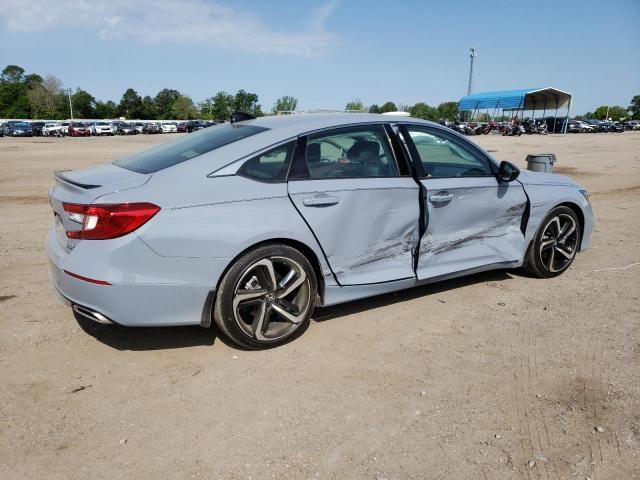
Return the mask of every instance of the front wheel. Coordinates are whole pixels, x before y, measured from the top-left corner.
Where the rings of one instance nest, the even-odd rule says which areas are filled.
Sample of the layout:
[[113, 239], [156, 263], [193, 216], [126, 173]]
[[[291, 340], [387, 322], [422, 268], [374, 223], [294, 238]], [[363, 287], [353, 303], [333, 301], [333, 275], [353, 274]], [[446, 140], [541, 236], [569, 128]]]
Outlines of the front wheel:
[[567, 207], [561, 206], [553, 209], [544, 220], [535, 236], [527, 256], [524, 268], [531, 275], [542, 278], [548, 278], [557, 276], [564, 272], [572, 263], [580, 244], [581, 236], [580, 222], [575, 212]]
[[245, 254], [236, 261], [225, 275], [218, 288], [213, 315], [213, 319], [222, 332], [232, 341], [242, 347], [250, 349], [263, 349], [281, 345], [301, 335], [308, 327], [314, 308], [317, 289], [317, 283], [314, 271], [307, 258], [297, 250], [285, 245], [274, 244], [260, 247]]

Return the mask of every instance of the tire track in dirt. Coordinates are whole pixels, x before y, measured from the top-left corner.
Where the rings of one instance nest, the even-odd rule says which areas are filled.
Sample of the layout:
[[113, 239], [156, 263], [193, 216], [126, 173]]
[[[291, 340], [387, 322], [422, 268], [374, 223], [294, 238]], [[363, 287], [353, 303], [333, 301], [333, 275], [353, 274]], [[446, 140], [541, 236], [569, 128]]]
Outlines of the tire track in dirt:
[[[581, 402], [584, 413], [585, 429], [591, 436], [586, 444], [588, 449], [585, 453], [589, 458], [590, 471], [589, 475], [592, 480], [609, 479], [614, 472], [623, 473], [631, 478], [631, 472], [626, 471], [625, 466], [621, 464], [622, 455], [618, 433], [613, 426], [608, 425], [608, 418], [609, 414], [606, 409], [607, 393], [606, 387], [603, 377], [603, 366], [606, 366], [603, 338], [603, 331], [590, 336], [585, 349], [584, 357], [578, 378], [582, 378]], [[597, 429], [603, 427], [603, 432]]]
[[517, 343], [511, 347], [516, 350], [518, 359], [514, 373], [514, 395], [519, 426], [521, 434], [521, 449], [523, 456], [522, 465], [527, 465], [532, 459], [536, 465], [530, 469], [525, 467], [526, 478], [532, 478], [532, 473], [536, 478], [548, 480], [561, 478], [560, 471], [552, 442], [548, 424], [539, 400], [537, 381], [539, 366], [537, 350], [537, 342], [538, 334], [535, 330], [537, 325], [528, 318], [523, 318], [518, 327], [516, 335]]

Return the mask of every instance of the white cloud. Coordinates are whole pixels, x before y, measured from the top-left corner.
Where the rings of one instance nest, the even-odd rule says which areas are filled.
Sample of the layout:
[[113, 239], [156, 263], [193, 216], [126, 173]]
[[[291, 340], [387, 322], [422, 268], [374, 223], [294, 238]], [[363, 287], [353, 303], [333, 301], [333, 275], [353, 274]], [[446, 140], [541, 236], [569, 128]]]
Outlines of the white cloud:
[[337, 45], [337, 36], [325, 29], [326, 21], [337, 6], [337, 0], [332, 0], [318, 7], [312, 12], [306, 24], [309, 28], [297, 32], [287, 28], [272, 28], [250, 13], [205, 0], [26, 0], [0, 0], [0, 15], [9, 30], [17, 32], [37, 32], [55, 28], [95, 30], [101, 39], [131, 39], [153, 44], [173, 42], [189, 45], [205, 45], [213, 47], [256, 52], [296, 55], [316, 55]]

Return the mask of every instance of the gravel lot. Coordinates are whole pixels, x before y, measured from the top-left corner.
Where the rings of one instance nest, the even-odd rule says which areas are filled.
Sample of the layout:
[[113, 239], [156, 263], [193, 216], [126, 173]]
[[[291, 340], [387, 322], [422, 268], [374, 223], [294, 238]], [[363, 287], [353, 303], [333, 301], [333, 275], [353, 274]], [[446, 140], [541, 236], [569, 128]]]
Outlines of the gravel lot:
[[77, 322], [69, 309], [57, 303], [49, 285], [44, 240], [52, 216], [47, 198], [52, 170], [76, 168], [115, 158], [124, 153], [176, 137], [165, 135], [136, 137], [0, 139], [0, 478], [11, 479], [317, 478], [322, 479], [640, 479], [640, 131], [621, 134], [504, 137], [489, 135], [476, 140], [500, 159], [509, 159], [524, 167], [526, 153], [554, 152], [559, 160], [557, 172], [573, 176], [590, 190], [598, 221], [591, 250], [579, 255], [571, 269], [557, 279], [536, 280], [512, 271], [498, 271], [317, 311], [311, 327], [298, 341], [271, 351], [247, 352], [231, 348], [212, 331], [200, 328], [126, 329]]

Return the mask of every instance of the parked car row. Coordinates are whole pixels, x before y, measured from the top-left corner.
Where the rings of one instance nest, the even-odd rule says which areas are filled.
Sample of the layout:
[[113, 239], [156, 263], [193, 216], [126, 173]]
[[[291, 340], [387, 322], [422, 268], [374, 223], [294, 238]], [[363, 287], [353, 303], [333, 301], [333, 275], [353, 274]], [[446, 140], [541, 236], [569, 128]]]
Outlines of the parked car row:
[[[613, 122], [609, 121], [604, 121], [593, 119], [569, 119], [566, 129], [567, 133], [585, 133], [614, 132], [621, 133], [628, 130], [640, 129], [640, 121]], [[561, 117], [549, 117], [544, 120], [546, 120], [548, 129], [550, 133], [563, 133], [566, 119]]]
[[127, 122], [119, 120], [77, 121], [19, 121], [13, 120], [0, 124], [0, 136], [27, 137], [37, 136], [56, 137], [100, 136], [149, 134], [174, 133], [190, 133], [216, 124], [216, 122], [195, 120], [180, 122]]

